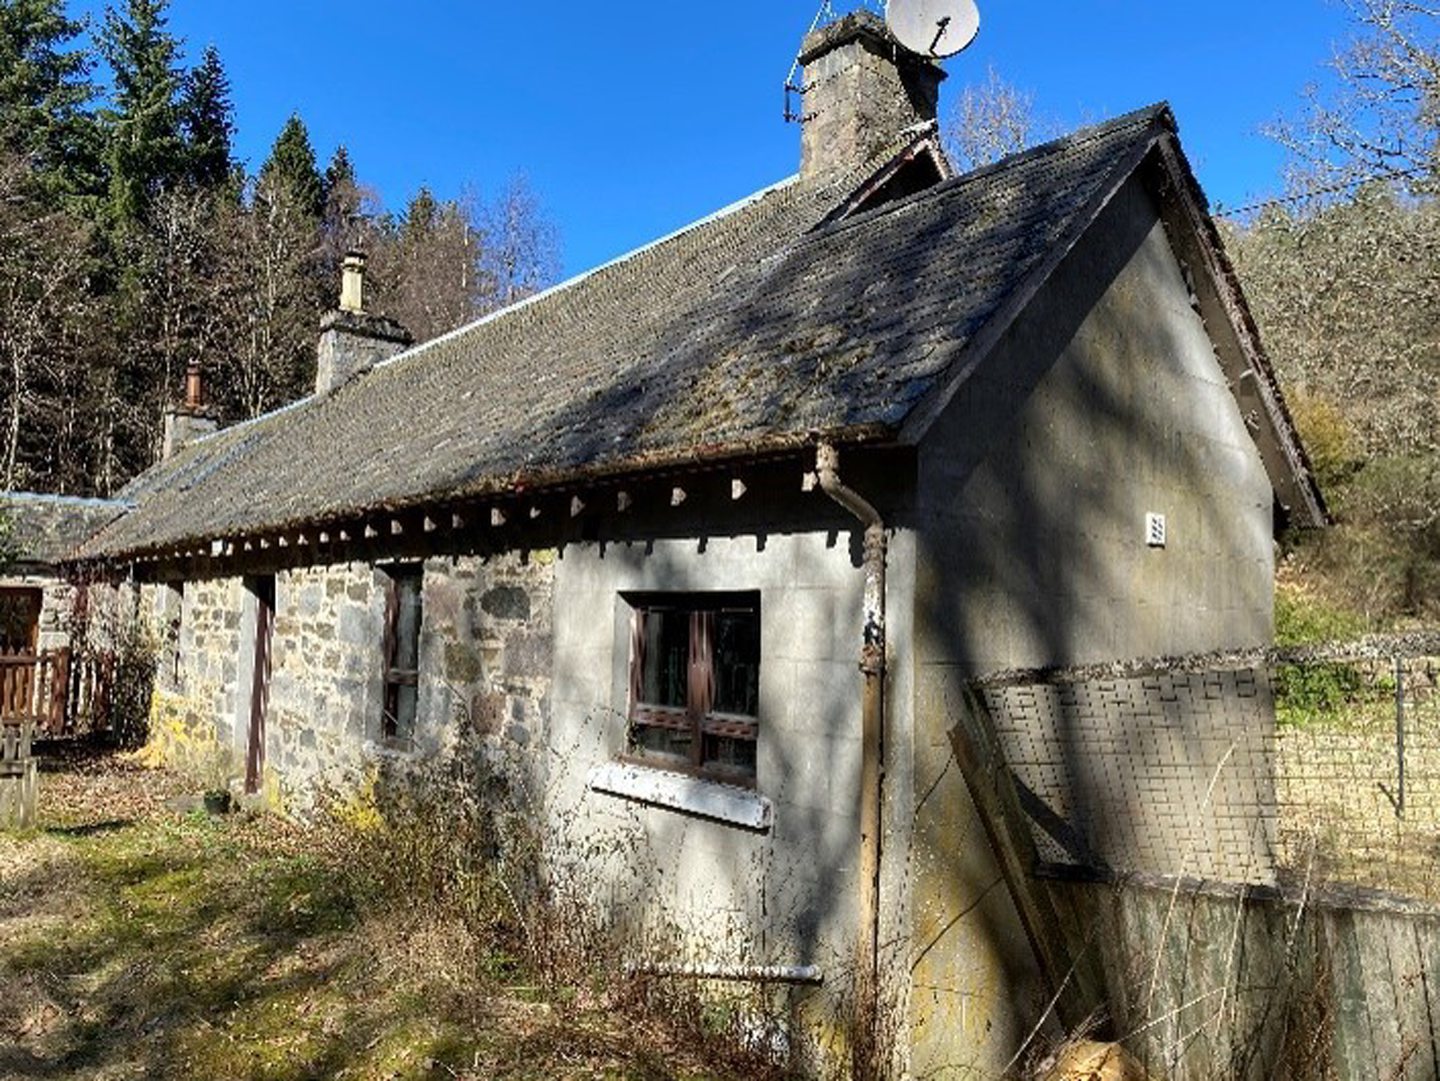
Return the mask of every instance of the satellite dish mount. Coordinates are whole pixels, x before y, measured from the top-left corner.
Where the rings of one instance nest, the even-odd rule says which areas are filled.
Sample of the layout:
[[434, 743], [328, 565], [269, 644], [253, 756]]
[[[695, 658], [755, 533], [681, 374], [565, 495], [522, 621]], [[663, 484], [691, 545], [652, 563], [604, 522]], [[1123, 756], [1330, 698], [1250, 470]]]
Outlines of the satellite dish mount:
[[886, 22], [892, 35], [907, 50], [932, 60], [944, 59], [958, 54], [973, 42], [980, 28], [980, 15], [974, 0], [886, 0]]

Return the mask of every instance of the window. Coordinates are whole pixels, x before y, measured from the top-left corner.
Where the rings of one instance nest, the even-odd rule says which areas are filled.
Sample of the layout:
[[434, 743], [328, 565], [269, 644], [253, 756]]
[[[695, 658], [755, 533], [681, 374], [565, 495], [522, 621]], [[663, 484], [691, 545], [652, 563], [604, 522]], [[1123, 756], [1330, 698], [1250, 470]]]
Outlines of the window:
[[382, 737], [388, 742], [409, 744], [413, 736], [417, 707], [423, 568], [417, 564], [393, 566], [386, 569], [386, 614], [384, 660], [384, 710], [382, 718]]
[[163, 584], [161, 599], [165, 649], [168, 655], [170, 684], [178, 688], [182, 681], [181, 652], [181, 636], [183, 625], [184, 595], [184, 581], [178, 581]]
[[758, 593], [720, 594], [642, 594], [628, 598], [634, 607], [631, 630], [629, 708], [629, 752], [647, 762], [741, 784], [754, 784], [757, 756], [760, 633]]

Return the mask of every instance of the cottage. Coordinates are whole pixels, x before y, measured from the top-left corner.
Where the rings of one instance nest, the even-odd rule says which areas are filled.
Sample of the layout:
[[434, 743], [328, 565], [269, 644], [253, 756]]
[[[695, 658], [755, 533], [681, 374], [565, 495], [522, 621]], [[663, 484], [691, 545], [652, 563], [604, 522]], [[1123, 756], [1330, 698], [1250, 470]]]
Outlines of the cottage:
[[[969, 678], [997, 670], [1265, 645], [1272, 637], [1273, 530], [1324, 521], [1323, 505], [1166, 106], [1149, 107], [957, 177], [941, 153], [933, 117], [941, 71], [895, 46], [879, 21], [863, 12], [818, 29], [805, 43], [801, 173], [630, 255], [413, 349], [399, 327], [364, 311], [362, 264], [349, 264], [341, 312], [326, 322], [315, 395], [227, 431], [181, 433], [172, 455], [126, 488], [133, 508], [88, 541], [83, 559], [141, 583], [142, 606], [179, 630], [154, 696], [152, 738], [177, 748], [217, 741], [243, 761], [245, 789], [279, 806], [303, 807], [319, 787], [421, 763], [475, 737], [523, 773], [553, 843], [578, 830], [596, 905], [637, 926], [665, 927], [676, 955], [635, 961], [792, 981], [803, 1014], [849, 994], [894, 1005], [904, 1058], [914, 1070], [997, 1071], [1018, 1047], [1047, 997], [1032, 941], [959, 770], [951, 737]], [[1202, 777], [1174, 776], [1187, 816], [1213, 814]]]

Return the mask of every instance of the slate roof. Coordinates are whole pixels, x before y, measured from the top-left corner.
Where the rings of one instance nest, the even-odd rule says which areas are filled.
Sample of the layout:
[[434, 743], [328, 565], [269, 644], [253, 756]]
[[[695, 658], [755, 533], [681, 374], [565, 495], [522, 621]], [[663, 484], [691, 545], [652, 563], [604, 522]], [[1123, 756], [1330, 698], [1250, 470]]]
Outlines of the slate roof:
[[10, 540], [15, 550], [16, 560], [21, 566], [52, 567], [70, 558], [85, 540], [131, 508], [132, 504], [116, 500], [86, 499], [22, 492], [2, 492], [0, 496], [0, 510], [10, 522], [11, 532]]
[[86, 554], [115, 556], [451, 499], [700, 457], [740, 455], [815, 437], [890, 439], [980, 329], [1083, 215], [1083, 211], [1160, 136], [1174, 130], [1169, 109], [1159, 105], [1101, 124], [853, 217], [825, 220], [864, 177], [817, 183], [792, 179], [639, 252], [409, 352], [330, 392], [202, 440], [139, 477], [122, 494], [139, 505], [87, 546]]

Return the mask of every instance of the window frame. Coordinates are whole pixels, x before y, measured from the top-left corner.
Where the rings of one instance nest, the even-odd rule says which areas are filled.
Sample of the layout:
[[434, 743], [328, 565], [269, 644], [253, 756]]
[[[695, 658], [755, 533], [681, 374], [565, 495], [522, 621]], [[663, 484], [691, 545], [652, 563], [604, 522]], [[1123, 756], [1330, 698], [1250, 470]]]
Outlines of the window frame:
[[[414, 746], [418, 709], [419, 678], [424, 612], [423, 596], [424, 576], [424, 563], [415, 562], [385, 565], [379, 568], [384, 575], [385, 609], [382, 660], [382, 705], [380, 721], [380, 738], [383, 745], [394, 748], [410, 749]], [[414, 668], [402, 667], [396, 664], [402, 643], [399, 628], [402, 586], [409, 588], [412, 583], [417, 611], [414, 623]], [[415, 703], [407, 724], [402, 726], [399, 705], [401, 688], [415, 687]]]
[[[675, 772], [751, 790], [757, 787], [760, 725], [759, 673], [764, 647], [758, 642], [761, 625], [761, 596], [759, 590], [718, 592], [653, 592], [621, 594], [630, 607], [625, 749], [618, 759], [624, 763]], [[714, 709], [717, 683], [714, 624], [717, 613], [746, 612], [754, 619], [757, 644], [755, 655], [756, 712], [753, 716]], [[689, 616], [685, 707], [645, 703], [646, 622], [650, 613], [659, 611], [680, 612]], [[757, 764], [753, 771], [705, 758], [705, 737], [747, 740], [755, 744]], [[636, 727], [665, 729], [691, 734], [690, 757], [640, 746]]]

